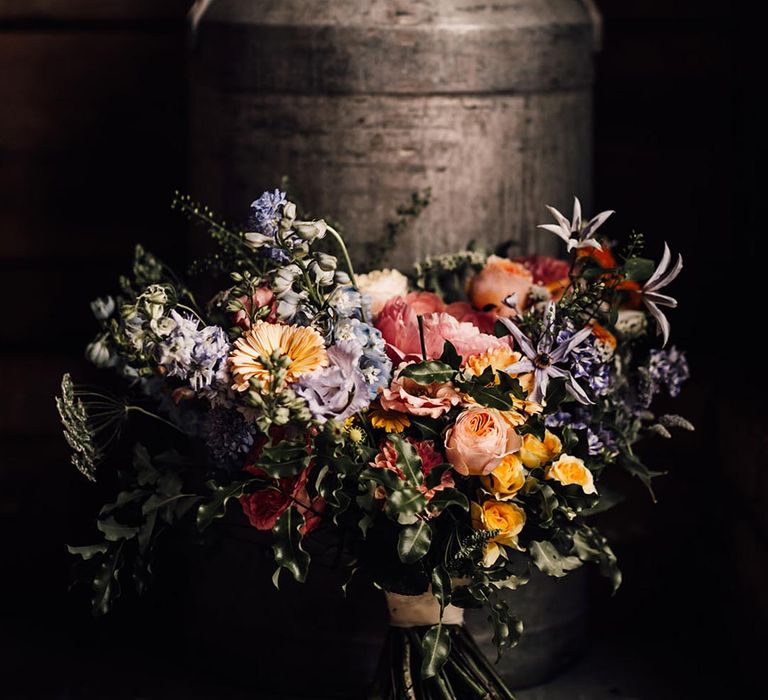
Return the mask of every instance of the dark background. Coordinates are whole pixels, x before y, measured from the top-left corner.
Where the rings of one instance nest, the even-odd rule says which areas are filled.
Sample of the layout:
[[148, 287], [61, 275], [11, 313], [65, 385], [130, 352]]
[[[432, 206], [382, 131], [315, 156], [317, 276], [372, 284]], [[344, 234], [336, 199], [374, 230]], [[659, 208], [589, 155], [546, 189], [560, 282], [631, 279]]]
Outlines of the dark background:
[[[94, 329], [87, 302], [114, 286], [117, 275], [129, 267], [133, 241], [141, 241], [163, 258], [175, 260], [187, 237], [185, 222], [168, 208], [173, 189], [184, 189], [186, 140], [183, 0], [104, 3], [0, 0], [0, 297], [3, 301], [0, 329], [0, 544], [0, 665], [7, 665], [0, 694], [12, 697], [170, 697], [171, 680], [183, 677], [204, 696], [214, 697], [185, 656], [184, 636], [166, 613], [169, 593], [162, 584], [143, 606], [128, 604], [109, 620], [92, 620], [82, 595], [67, 592], [70, 563], [62, 543], [84, 540], [102, 494], [71, 469], [52, 400], [62, 373], [93, 377], [81, 354]], [[606, 523], [625, 573], [625, 584], [614, 599], [602, 588], [594, 593], [593, 639], [617, 639], [619, 657], [638, 659], [671, 697], [712, 697], [748, 689], [766, 648], [764, 630], [768, 615], [768, 471], [764, 467], [766, 410], [762, 401], [762, 316], [750, 301], [762, 298], [762, 183], [765, 119], [759, 24], [742, 3], [603, 0], [604, 46], [597, 58], [595, 101], [595, 210], [617, 209], [613, 230], [642, 229], [659, 255], [663, 239], [685, 256], [685, 271], [673, 289], [681, 308], [672, 314], [673, 342], [688, 350], [693, 376], [675, 410], [693, 419], [698, 432], [650, 448], [655, 465], [670, 472], [658, 481], [656, 505], [637, 487], [630, 502]], [[206, 683], [215, 683], [216, 671], [206, 671]]]

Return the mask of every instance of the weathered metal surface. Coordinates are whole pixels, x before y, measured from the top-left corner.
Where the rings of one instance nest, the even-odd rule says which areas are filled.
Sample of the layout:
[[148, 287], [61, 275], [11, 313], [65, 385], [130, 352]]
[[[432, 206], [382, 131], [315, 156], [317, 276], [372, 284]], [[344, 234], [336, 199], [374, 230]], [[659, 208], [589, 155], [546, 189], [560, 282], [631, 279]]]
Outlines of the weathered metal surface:
[[591, 172], [591, 99], [593, 28], [586, 4], [573, 0], [533, 0], [493, 4], [455, 0], [408, 2], [377, 0], [276, 1], [214, 0], [200, 23], [191, 59], [191, 174], [193, 191], [231, 218], [243, 218], [243, 204], [287, 173], [293, 180], [305, 206], [342, 222], [353, 243], [353, 257], [364, 262], [368, 245], [379, 238], [398, 205], [408, 200], [412, 192], [431, 186], [434, 200], [389, 258], [390, 264], [409, 265], [417, 258], [462, 247], [471, 239], [490, 246], [509, 239], [518, 240], [520, 251], [543, 250], [553, 241], [535, 235], [535, 225], [543, 220], [545, 202], [567, 209], [574, 193], [589, 204]]

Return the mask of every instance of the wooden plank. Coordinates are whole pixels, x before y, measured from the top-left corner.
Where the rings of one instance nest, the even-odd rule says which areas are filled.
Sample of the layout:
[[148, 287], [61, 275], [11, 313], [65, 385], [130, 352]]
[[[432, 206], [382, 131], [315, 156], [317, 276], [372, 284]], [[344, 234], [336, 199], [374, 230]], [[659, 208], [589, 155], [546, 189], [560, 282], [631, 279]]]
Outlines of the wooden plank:
[[183, 18], [192, 0], [1, 0], [0, 5], [0, 24], [7, 21], [50, 21], [131, 20], [162, 20]]

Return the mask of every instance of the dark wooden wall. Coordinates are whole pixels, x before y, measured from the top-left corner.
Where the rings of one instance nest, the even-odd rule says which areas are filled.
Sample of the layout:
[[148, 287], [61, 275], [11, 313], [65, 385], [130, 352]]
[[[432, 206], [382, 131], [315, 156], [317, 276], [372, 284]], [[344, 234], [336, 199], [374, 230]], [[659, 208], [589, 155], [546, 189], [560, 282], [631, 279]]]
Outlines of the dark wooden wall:
[[[184, 240], [184, 225], [168, 208], [172, 190], [185, 184], [184, 0], [0, 0], [0, 296], [3, 312], [0, 327], [0, 527], [3, 562], [0, 589], [0, 647], [13, 648], [20, 667], [34, 673], [37, 652], [74, 687], [95, 644], [113, 645], [115, 630], [124, 635], [129, 621], [91, 624], [66, 595], [67, 566], [62, 542], [82, 530], [99, 497], [69, 466], [51, 398], [63, 371], [93, 377], [81, 354], [93, 328], [87, 302], [113, 286], [116, 276], [128, 266], [135, 240], [173, 259]], [[665, 651], [694, 650], [700, 661], [685, 667], [693, 676], [707, 672], [707, 661], [726, 651], [717, 636], [750, 633], [750, 613], [768, 614], [768, 528], [764, 458], [766, 414], [751, 363], [761, 359], [739, 324], [751, 322], [742, 299], [757, 288], [761, 272], [758, 174], [763, 168], [765, 110], [754, 97], [760, 78], [758, 24], [742, 9], [708, 1], [600, 0], [605, 19], [603, 52], [597, 57], [595, 181], [596, 206], [617, 209], [616, 228], [637, 226], [659, 247], [664, 238], [686, 257], [686, 270], [675, 290], [683, 308], [672, 315], [675, 341], [689, 349], [694, 378], [683, 397], [683, 408], [699, 425], [699, 432], [655, 451], [655, 459], [672, 473], [658, 487], [660, 504], [653, 506], [639, 491], [618, 522], [611, 522], [627, 576], [624, 590], [607, 609], [604, 630], [618, 625], [649, 645], [656, 644], [649, 620], [664, 627]], [[135, 623], [121, 650], [135, 665], [154, 666], [131, 645], [141, 636]], [[102, 653], [94, 658], [110, 672], [120, 661]], [[748, 349], [746, 361], [733, 362], [742, 341]]]

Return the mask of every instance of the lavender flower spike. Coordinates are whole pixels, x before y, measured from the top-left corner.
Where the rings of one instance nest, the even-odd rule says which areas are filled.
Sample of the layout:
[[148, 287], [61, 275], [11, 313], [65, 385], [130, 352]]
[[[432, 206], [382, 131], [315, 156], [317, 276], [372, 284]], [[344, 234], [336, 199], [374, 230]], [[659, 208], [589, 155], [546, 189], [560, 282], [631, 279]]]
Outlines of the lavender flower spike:
[[571, 222], [561, 213], [553, 207], [547, 205], [547, 208], [555, 219], [558, 224], [544, 224], [537, 226], [555, 234], [566, 242], [569, 254], [575, 248], [581, 248], [590, 247], [599, 249], [602, 245], [593, 237], [596, 231], [615, 211], [607, 210], [600, 213], [586, 223], [582, 223], [582, 217], [580, 201], [575, 196], [574, 201], [573, 216]]
[[555, 302], [548, 302], [545, 312], [545, 329], [535, 345], [511, 320], [502, 317], [498, 319], [507, 327], [517, 343], [525, 358], [507, 367], [505, 371], [511, 374], [534, 372], [535, 388], [529, 399], [537, 403], [543, 403], [551, 378], [560, 378], [565, 380], [566, 389], [579, 403], [586, 404], [594, 403], [568, 370], [555, 366], [566, 360], [571, 352], [590, 337], [592, 332], [588, 325], [560, 344], [555, 345], [553, 327], [556, 311]]
[[645, 283], [641, 291], [641, 297], [646, 307], [657, 323], [657, 334], [663, 334], [663, 347], [667, 343], [670, 331], [670, 324], [658, 306], [677, 308], [677, 300], [667, 295], [659, 293], [659, 290], [670, 284], [679, 274], [683, 266], [682, 256], [678, 254], [677, 262], [668, 270], [671, 260], [671, 252], [665, 241], [663, 256], [658, 266], [651, 276]]

